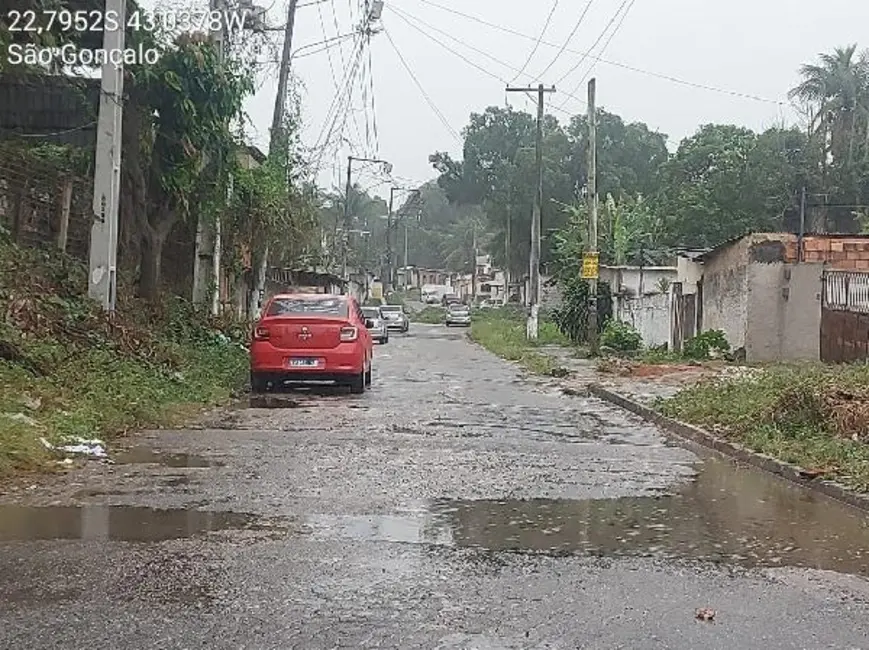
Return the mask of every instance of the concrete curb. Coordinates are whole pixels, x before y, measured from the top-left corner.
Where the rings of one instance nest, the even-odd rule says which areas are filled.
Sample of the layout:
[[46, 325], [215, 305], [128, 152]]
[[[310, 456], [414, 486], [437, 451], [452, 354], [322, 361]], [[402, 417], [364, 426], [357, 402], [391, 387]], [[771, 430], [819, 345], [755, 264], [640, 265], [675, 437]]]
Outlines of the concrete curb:
[[646, 420], [655, 424], [671, 435], [691, 442], [785, 479], [796, 484], [818, 492], [869, 514], [869, 495], [861, 494], [833, 481], [807, 478], [805, 470], [798, 466], [778, 460], [772, 457], [754, 452], [743, 446], [723, 439], [695, 426], [669, 418], [648, 407], [599, 385], [593, 383], [588, 385], [588, 391], [591, 395], [607, 401], [635, 414]]

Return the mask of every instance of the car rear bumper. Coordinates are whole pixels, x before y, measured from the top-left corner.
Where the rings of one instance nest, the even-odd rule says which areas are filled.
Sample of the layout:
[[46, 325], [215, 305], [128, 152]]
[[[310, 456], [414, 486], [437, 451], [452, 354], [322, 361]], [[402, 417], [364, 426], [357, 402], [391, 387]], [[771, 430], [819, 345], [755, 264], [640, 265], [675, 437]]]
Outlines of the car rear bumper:
[[396, 321], [392, 322], [389, 322], [387, 326], [387, 330], [404, 330], [408, 328], [408, 323], [400, 321]]
[[260, 380], [277, 384], [281, 384], [286, 382], [295, 383], [318, 382], [334, 382], [341, 383], [348, 382], [357, 378], [361, 371], [355, 373], [347, 372], [307, 371], [288, 370], [284, 371], [253, 371]]
[[471, 319], [449, 319], [445, 321], [447, 325], [456, 325], [471, 326]]
[[[334, 348], [326, 349], [279, 349], [266, 342], [256, 342], [251, 346], [250, 367], [251, 372], [262, 374], [272, 373], [286, 376], [291, 375], [315, 380], [317, 375], [359, 375], [365, 370], [365, 354], [362, 341], [343, 343]], [[313, 358], [321, 360], [317, 367], [306, 368], [290, 367], [290, 358]]]

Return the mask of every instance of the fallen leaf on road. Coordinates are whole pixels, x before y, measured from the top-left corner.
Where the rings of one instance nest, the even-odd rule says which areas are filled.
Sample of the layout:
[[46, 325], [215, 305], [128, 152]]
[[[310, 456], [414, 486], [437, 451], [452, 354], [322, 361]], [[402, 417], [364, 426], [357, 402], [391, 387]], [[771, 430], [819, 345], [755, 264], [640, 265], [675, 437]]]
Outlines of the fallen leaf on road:
[[698, 620], [707, 621], [713, 621], [716, 613], [714, 609], [708, 608], [699, 608], [695, 610], [695, 616]]

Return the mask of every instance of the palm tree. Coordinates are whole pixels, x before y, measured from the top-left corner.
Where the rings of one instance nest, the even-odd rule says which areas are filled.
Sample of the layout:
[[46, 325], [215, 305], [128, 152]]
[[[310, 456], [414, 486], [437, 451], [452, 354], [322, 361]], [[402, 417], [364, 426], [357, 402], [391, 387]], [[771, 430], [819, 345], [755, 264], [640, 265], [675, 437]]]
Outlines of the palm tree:
[[[809, 137], [816, 143], [820, 166], [823, 191], [828, 192], [847, 185], [854, 190], [856, 203], [860, 204], [860, 167], [869, 163], [869, 51], [858, 52], [857, 44], [853, 44], [818, 56], [818, 64], [803, 65], [799, 70], [803, 81], [789, 92], [789, 98], [804, 102], [809, 112]], [[860, 146], [864, 150], [861, 164], [856, 163], [855, 154]], [[831, 183], [830, 172], [831, 166], [838, 174], [838, 179]]]

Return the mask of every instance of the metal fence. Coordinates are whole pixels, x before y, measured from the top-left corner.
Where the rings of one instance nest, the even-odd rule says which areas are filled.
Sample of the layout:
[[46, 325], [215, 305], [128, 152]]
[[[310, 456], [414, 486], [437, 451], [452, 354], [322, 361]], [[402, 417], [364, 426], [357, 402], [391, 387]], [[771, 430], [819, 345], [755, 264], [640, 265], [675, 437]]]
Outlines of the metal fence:
[[22, 246], [59, 248], [82, 260], [87, 259], [92, 215], [92, 181], [64, 172], [62, 168], [53, 162], [39, 159], [20, 147], [10, 143], [0, 142], [0, 225], [10, 233], [14, 241]]
[[869, 271], [840, 271], [826, 270], [824, 274], [823, 306], [828, 309], [849, 311], [857, 313], [869, 313]]

